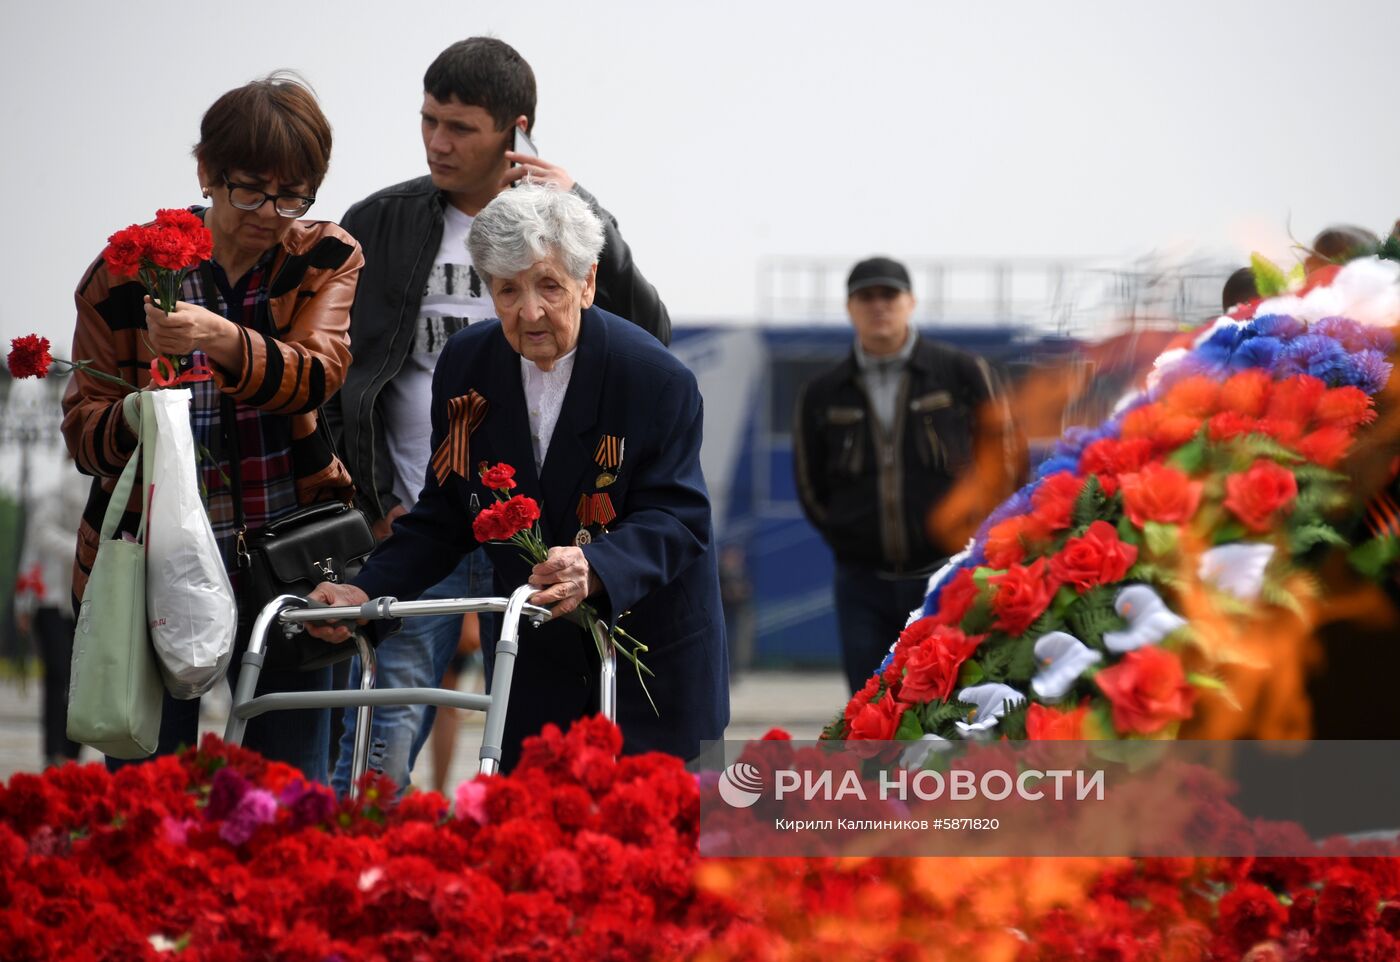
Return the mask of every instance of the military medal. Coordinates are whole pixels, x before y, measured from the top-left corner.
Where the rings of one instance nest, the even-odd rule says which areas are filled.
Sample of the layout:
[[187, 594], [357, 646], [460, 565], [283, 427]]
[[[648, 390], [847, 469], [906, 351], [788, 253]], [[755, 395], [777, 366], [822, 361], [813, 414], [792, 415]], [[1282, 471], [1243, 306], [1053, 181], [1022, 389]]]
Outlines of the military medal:
[[595, 480], [595, 488], [606, 488], [615, 482], [623, 459], [626, 439], [604, 434], [600, 439], [595, 452], [595, 461], [603, 470]]
[[592, 542], [592, 537], [587, 527], [581, 527], [574, 537], [574, 545], [578, 547], [582, 547]]

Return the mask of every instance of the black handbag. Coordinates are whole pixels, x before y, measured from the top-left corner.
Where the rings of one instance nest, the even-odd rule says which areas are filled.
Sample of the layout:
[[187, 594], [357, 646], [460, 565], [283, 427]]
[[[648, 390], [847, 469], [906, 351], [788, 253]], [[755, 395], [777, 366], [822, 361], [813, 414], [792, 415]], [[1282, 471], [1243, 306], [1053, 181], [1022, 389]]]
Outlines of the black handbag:
[[[327, 501], [302, 508], [248, 534], [242, 507], [242, 484], [234, 405], [226, 395], [223, 399], [224, 422], [230, 443], [231, 489], [237, 535], [237, 562], [239, 570], [241, 608], [247, 618], [252, 618], [279, 595], [307, 596], [322, 581], [342, 583], [354, 578], [377, 544], [365, 515], [351, 504]], [[269, 629], [264, 666], [268, 670], [312, 670], [349, 658], [357, 651], [353, 644], [332, 644], [312, 637], [299, 626], [274, 626]]]

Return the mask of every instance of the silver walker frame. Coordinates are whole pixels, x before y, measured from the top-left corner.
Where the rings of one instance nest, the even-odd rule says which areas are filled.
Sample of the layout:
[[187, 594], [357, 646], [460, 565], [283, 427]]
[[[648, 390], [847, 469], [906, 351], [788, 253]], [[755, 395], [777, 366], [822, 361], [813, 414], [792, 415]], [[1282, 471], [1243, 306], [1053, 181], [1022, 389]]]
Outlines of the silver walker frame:
[[[507, 598], [493, 597], [402, 602], [390, 597], [372, 599], [359, 606], [321, 606], [295, 595], [282, 595], [270, 602], [256, 617], [242, 665], [223, 739], [240, 746], [249, 719], [273, 710], [343, 707], [356, 707], [356, 734], [351, 773], [351, 798], [358, 796], [360, 782], [368, 768], [373, 706], [421, 704], [481, 711], [486, 715], [480, 755], [480, 773], [491, 775], [499, 771], [505, 720], [518, 645], [520, 619], [526, 616], [535, 627], [552, 619], [550, 611], [525, 601], [540, 589], [524, 584]], [[498, 611], [504, 613], [501, 635], [496, 645], [491, 694], [478, 694], [438, 688], [375, 688], [377, 674], [375, 650], [360, 631], [352, 631], [352, 641], [363, 665], [359, 690], [312, 692], [280, 692], [255, 695], [265, 656], [268, 633], [274, 622], [298, 627], [311, 622], [374, 620]], [[600, 712], [611, 721], [616, 719], [616, 651], [606, 632], [596, 631], [604, 646], [599, 685]]]

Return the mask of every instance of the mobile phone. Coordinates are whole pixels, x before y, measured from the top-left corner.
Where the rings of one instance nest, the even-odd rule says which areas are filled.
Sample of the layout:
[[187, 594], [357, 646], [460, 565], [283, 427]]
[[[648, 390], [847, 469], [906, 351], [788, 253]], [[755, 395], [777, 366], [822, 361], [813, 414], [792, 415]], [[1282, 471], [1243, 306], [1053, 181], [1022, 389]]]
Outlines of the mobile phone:
[[[517, 126], [514, 130], [514, 138], [512, 150], [516, 153], [529, 155], [536, 158], [540, 155], [533, 142], [523, 129]], [[514, 162], [511, 166], [518, 166]]]

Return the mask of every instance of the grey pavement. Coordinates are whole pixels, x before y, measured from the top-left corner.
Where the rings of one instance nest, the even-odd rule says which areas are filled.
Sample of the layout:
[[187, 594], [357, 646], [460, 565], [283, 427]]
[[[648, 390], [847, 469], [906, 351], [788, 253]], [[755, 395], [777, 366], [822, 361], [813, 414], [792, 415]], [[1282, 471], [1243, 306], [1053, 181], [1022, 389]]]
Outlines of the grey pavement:
[[[848, 697], [843, 674], [837, 670], [804, 672], [763, 670], [746, 673], [731, 686], [731, 723], [724, 736], [734, 740], [760, 737], [773, 727], [783, 728], [795, 738], [816, 738], [825, 724], [843, 707]], [[41, 684], [35, 678], [24, 684], [8, 679], [0, 681], [0, 780], [16, 772], [35, 772], [42, 768], [41, 732], [39, 722]], [[449, 788], [476, 772], [483, 714], [463, 711], [447, 780]], [[221, 733], [227, 717], [227, 688], [205, 698], [201, 729]], [[430, 752], [426, 747], [413, 774], [415, 786], [430, 787], [432, 783]], [[480, 676], [464, 678], [463, 687], [469, 690], [480, 685]], [[84, 748], [83, 761], [98, 760], [97, 752]]]

